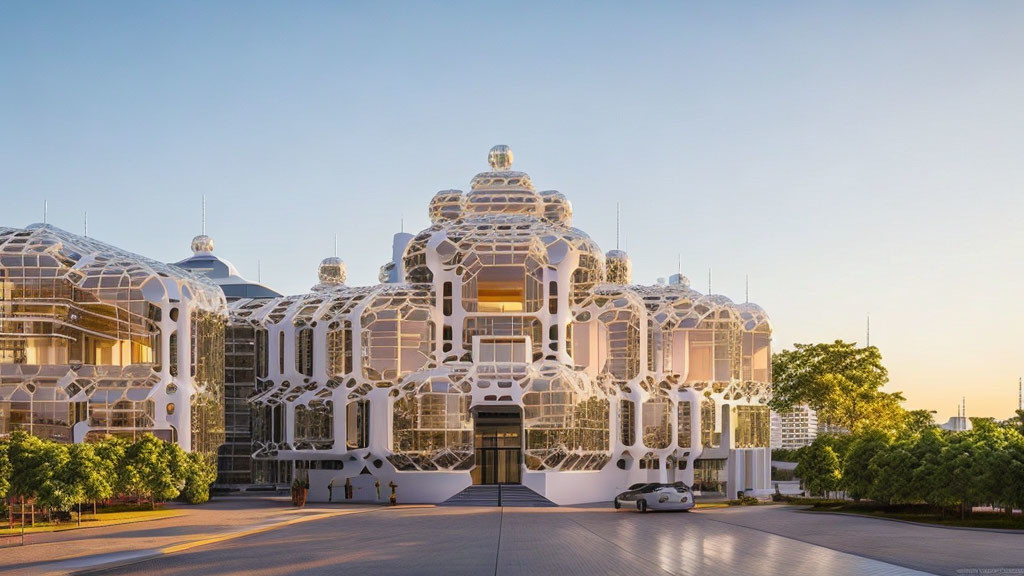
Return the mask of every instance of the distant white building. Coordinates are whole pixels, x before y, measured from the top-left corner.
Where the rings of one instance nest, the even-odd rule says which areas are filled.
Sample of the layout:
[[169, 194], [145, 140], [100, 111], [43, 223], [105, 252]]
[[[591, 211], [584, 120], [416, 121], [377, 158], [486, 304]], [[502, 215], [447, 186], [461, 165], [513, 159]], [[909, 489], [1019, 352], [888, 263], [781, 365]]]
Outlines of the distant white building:
[[771, 448], [795, 449], [811, 444], [818, 434], [818, 421], [816, 411], [805, 405], [800, 405], [784, 412], [773, 412], [771, 416]]

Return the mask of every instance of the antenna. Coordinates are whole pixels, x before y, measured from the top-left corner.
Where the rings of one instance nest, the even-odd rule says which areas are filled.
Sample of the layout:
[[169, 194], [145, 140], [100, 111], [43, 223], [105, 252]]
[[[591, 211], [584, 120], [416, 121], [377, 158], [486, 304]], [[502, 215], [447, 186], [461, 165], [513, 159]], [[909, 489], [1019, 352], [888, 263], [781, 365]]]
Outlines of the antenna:
[[404, 234], [404, 212], [403, 212], [401, 213], [400, 214], [400, 232]]
[[84, 236], [88, 238], [88, 213], [87, 210], [84, 214]]
[[616, 203], [616, 250], [620, 249], [619, 248], [620, 224], [620, 207], [619, 203]]
[[337, 257], [338, 253], [338, 236], [336, 233], [334, 236], [334, 256]]
[[47, 224], [48, 210], [48, 201], [44, 199], [44, 206], [43, 221], [44, 225]]
[[712, 269], [713, 268], [709, 267], [708, 272], [708, 295], [712, 295]]
[[257, 264], [258, 270], [257, 274], [257, 279], [258, 283], [261, 283], [261, 260], [258, 259]]
[[678, 255], [677, 262], [677, 274], [681, 281], [682, 274], [681, 273], [682, 260], [681, 255], [681, 251]]
[[870, 347], [870, 313], [867, 314], [866, 325], [866, 347]]
[[206, 198], [205, 193], [202, 197], [202, 234], [205, 235], [206, 233]]
[[749, 304], [749, 275], [745, 275], [745, 302]]
[[1024, 378], [1019, 378], [1019, 409], [1024, 411]]

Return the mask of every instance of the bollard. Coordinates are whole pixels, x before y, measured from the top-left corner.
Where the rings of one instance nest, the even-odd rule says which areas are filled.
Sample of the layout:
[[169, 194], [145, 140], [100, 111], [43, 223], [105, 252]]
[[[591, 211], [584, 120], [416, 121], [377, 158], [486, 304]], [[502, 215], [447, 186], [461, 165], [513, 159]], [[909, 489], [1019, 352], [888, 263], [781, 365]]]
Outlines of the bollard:
[[392, 480], [389, 484], [391, 489], [390, 498], [390, 505], [394, 507], [397, 503], [396, 491], [397, 485]]

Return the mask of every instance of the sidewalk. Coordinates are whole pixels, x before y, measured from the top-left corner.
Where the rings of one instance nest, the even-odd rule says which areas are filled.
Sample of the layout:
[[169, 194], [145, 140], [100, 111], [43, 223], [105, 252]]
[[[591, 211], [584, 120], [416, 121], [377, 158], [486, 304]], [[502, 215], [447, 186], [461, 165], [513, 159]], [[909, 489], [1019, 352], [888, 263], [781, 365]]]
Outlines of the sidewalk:
[[183, 515], [140, 523], [81, 529], [61, 532], [26, 535], [26, 546], [8, 546], [0, 549], [0, 574], [15, 573], [66, 573], [150, 557], [274, 528], [284, 525], [381, 508], [377, 506], [316, 506], [297, 509], [290, 506], [287, 498], [265, 497], [241, 498], [225, 497], [200, 506], [177, 504], [168, 505], [184, 511]]

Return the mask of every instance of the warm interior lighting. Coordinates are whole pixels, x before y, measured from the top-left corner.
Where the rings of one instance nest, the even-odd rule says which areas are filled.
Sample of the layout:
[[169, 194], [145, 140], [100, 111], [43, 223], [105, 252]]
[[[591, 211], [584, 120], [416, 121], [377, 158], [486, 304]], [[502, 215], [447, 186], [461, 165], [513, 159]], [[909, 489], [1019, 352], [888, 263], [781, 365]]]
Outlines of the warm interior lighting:
[[525, 296], [526, 275], [525, 268], [521, 266], [490, 266], [482, 268], [477, 277], [478, 307], [479, 312], [522, 312], [524, 308]]

